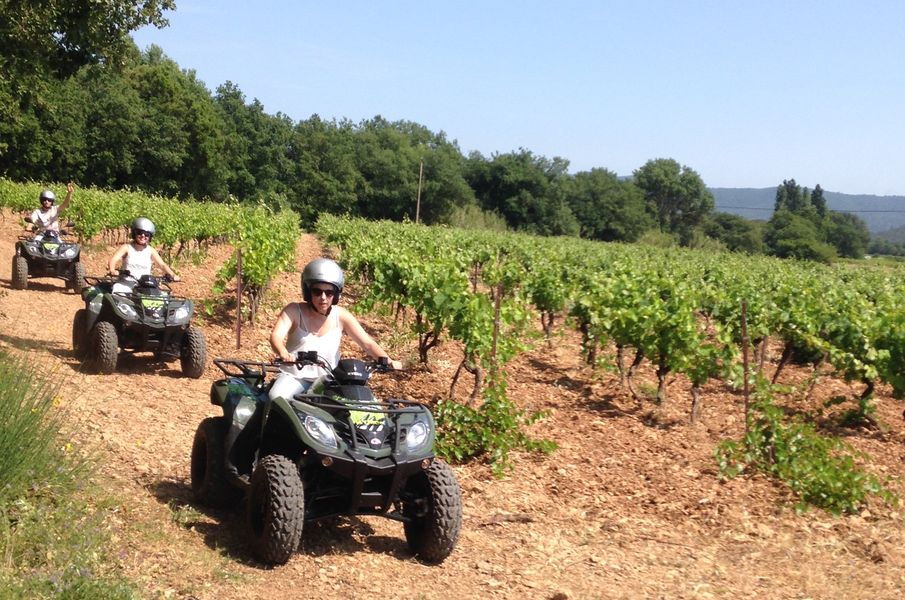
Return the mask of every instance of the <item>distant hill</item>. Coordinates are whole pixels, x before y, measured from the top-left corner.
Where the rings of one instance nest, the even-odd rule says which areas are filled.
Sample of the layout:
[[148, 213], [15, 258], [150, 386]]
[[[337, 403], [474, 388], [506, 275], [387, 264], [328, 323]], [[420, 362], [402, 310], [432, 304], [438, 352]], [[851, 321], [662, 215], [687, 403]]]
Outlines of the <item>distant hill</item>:
[[[855, 213], [864, 220], [872, 234], [877, 234], [905, 226], [905, 196], [856, 195], [824, 191], [828, 206], [831, 210]], [[772, 215], [777, 187], [769, 188], [709, 188], [714, 196], [717, 211], [735, 214], [754, 220], [768, 220]]]
[[875, 238], [881, 239], [899, 244], [905, 244], [905, 226], [900, 226], [874, 234]]

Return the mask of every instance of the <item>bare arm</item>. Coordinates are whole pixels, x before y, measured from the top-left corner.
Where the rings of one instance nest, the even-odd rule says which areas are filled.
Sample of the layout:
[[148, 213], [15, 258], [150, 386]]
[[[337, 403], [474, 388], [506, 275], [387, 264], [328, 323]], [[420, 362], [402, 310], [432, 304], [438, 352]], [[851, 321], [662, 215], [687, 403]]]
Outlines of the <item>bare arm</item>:
[[270, 338], [270, 344], [274, 351], [283, 361], [290, 362], [295, 359], [288, 351], [285, 345], [286, 339], [293, 326], [293, 320], [289, 313], [291, 307], [295, 304], [291, 303], [282, 310], [272, 330]]
[[163, 260], [155, 248], [151, 248], [151, 256], [154, 263], [158, 265], [164, 272], [167, 275], [174, 281], [180, 281], [179, 277]]
[[62, 214], [62, 213], [70, 204], [74, 187], [71, 181], [67, 186], [67, 194], [64, 200], [60, 206], [59, 205], [58, 214]]
[[355, 316], [348, 311], [339, 307], [334, 307], [334, 310], [339, 310], [339, 319], [343, 326], [343, 330], [349, 334], [352, 338], [367, 354], [373, 358], [377, 358], [384, 357], [388, 358], [392, 368], [398, 370], [402, 368], [401, 361], [389, 359], [388, 354], [363, 328]]
[[124, 244], [118, 249], [116, 251], [111, 257], [108, 264], [108, 273], [113, 273], [118, 270], [119, 267], [122, 263], [123, 258], [128, 250], [128, 244]]

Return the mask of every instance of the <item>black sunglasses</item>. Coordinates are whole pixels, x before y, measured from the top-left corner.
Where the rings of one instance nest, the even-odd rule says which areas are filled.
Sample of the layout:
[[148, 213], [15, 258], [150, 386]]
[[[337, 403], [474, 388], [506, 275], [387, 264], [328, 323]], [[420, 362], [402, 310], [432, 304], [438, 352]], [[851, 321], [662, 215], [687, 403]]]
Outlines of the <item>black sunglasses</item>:
[[149, 231], [143, 230], [135, 230], [134, 235], [136, 237], [143, 235], [149, 237], [149, 239], [152, 235]]
[[317, 297], [321, 295], [325, 295], [326, 297], [331, 298], [335, 296], [335, 290], [332, 288], [324, 288], [312, 287], [311, 289], [313, 296]]

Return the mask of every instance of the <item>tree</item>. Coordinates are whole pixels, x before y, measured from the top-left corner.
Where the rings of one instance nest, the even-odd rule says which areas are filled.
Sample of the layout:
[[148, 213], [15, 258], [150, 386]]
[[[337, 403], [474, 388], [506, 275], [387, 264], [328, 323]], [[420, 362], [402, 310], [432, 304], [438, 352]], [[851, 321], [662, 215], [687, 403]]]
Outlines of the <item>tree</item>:
[[837, 256], [833, 247], [821, 241], [821, 233], [816, 225], [810, 220], [784, 209], [774, 213], [768, 224], [765, 232], [764, 241], [770, 254], [782, 258], [794, 258], [829, 263]]
[[225, 159], [224, 123], [209, 92], [192, 71], [182, 72], [176, 63], [165, 56], [159, 47], [151, 46], [143, 56], [142, 63], [132, 71], [130, 78], [143, 106], [139, 127], [141, 143], [135, 170], [136, 184], [152, 191], [169, 195], [189, 195], [199, 198], [222, 198], [226, 196], [228, 175]]
[[283, 198], [290, 193], [299, 175], [295, 159], [299, 152], [296, 128], [291, 119], [282, 114], [272, 115], [265, 113], [263, 105], [256, 99], [250, 103], [246, 103], [244, 95], [235, 83], [227, 82], [217, 88], [214, 101], [225, 125], [225, 150], [228, 167], [228, 187], [231, 194], [242, 199], [264, 199]]
[[703, 230], [706, 235], [723, 243], [728, 250], [750, 254], [762, 254], [764, 249], [763, 232], [763, 222], [753, 222], [738, 215], [722, 212], [714, 212], [705, 222]]
[[873, 238], [867, 250], [873, 255], [905, 256], [905, 245], [888, 240], [883, 239]]
[[819, 184], [817, 184], [810, 196], [811, 203], [816, 211], [818, 216], [822, 219], [826, 217], [827, 213], [827, 204], [824, 195], [823, 190]]
[[[822, 218], [812, 201], [812, 195], [807, 188], [803, 188], [797, 184], [794, 178], [789, 180], [784, 180], [781, 185], [777, 187], [776, 197], [774, 211], [786, 210], [816, 223]], [[820, 199], [824, 198], [820, 189]]]
[[650, 210], [655, 216], [662, 231], [677, 234], [683, 243], [687, 243], [694, 229], [701, 224], [714, 207], [714, 199], [697, 172], [685, 166], [681, 166], [674, 159], [653, 159], [634, 172], [633, 181], [644, 193]]
[[356, 156], [355, 127], [350, 121], [324, 121], [316, 114], [308, 119], [297, 124], [294, 130], [289, 155], [294, 170], [290, 185], [292, 190], [290, 204], [301, 215], [303, 224], [313, 224], [320, 212], [339, 214], [358, 214], [358, 191], [365, 186], [365, 179], [357, 167]]
[[142, 107], [141, 99], [123, 72], [98, 65], [92, 65], [79, 72], [74, 79], [83, 87], [87, 96], [87, 110], [85, 128], [85, 182], [103, 187], [120, 188], [135, 184], [134, 171], [141, 145], [140, 126]]
[[569, 206], [579, 224], [581, 237], [604, 241], [635, 242], [644, 232], [657, 224], [647, 212], [643, 192], [631, 182], [620, 180], [617, 175], [605, 169], [595, 168], [588, 172], [580, 172], [569, 178], [563, 180], [562, 186]]
[[831, 211], [826, 234], [827, 242], [834, 246], [838, 254], [843, 257], [860, 259], [864, 257], [867, 248], [870, 241], [870, 234], [866, 223], [859, 216], [849, 213]]
[[0, 13], [6, 21], [0, 41], [0, 73], [7, 75], [14, 73], [21, 77], [34, 76], [48, 71], [61, 76], [71, 75], [84, 65], [102, 62], [114, 62], [130, 45], [128, 33], [146, 25], [164, 27], [169, 23], [163, 16], [164, 11], [175, 9], [175, 0], [105, 0], [101, 2], [94, 0], [0, 0]]
[[414, 220], [418, 185], [420, 152], [406, 130], [404, 122], [394, 124], [379, 116], [361, 123], [355, 136], [356, 163], [365, 183], [358, 194], [358, 213], [367, 218], [400, 220], [406, 216]]
[[561, 158], [548, 159], [534, 154], [525, 148], [515, 152], [495, 155], [488, 161], [479, 153], [471, 153], [466, 163], [466, 178], [483, 210], [500, 214], [512, 228], [541, 235], [579, 235], [580, 225], [568, 205], [561, 182], [567, 176], [568, 162]]

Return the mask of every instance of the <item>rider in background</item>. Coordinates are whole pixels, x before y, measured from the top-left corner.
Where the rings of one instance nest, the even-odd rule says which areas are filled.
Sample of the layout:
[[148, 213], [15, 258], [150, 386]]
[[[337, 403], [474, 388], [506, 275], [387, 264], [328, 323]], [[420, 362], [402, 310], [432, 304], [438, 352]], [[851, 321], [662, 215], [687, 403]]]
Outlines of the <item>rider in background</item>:
[[133, 220], [130, 229], [132, 241], [123, 245], [111, 256], [108, 266], [108, 275], [117, 274], [121, 271], [128, 271], [130, 279], [121, 280], [114, 284], [113, 293], [130, 293], [142, 275], [151, 275], [152, 265], [156, 264], [173, 281], [181, 281], [175, 273], [163, 260], [155, 248], [149, 244], [156, 231], [156, 227], [151, 220], [144, 217], [139, 217]]
[[53, 231], [59, 233], [60, 229], [59, 217], [70, 204], [74, 187], [71, 181], [67, 186], [67, 194], [62, 204], [58, 206], [55, 206], [56, 197], [53, 191], [49, 189], [43, 190], [39, 196], [40, 208], [35, 209], [29, 216], [30, 224], [25, 228], [36, 232], [36, 239], [42, 239], [44, 231]]
[[[338, 264], [329, 259], [319, 258], [307, 264], [301, 275], [302, 302], [293, 302], [285, 306], [271, 332], [270, 341], [272, 348], [283, 362], [290, 363], [294, 361], [298, 352], [315, 351], [335, 368], [340, 358], [340, 343], [343, 332], [347, 332], [358, 345], [373, 358], [390, 357], [363, 328], [355, 316], [344, 308], [338, 306], [344, 283], [344, 274]], [[324, 373], [323, 368], [313, 365], [297, 366], [284, 364], [270, 391], [270, 398], [289, 398], [306, 391], [317, 377]], [[400, 360], [389, 360], [393, 369], [401, 369]]]

